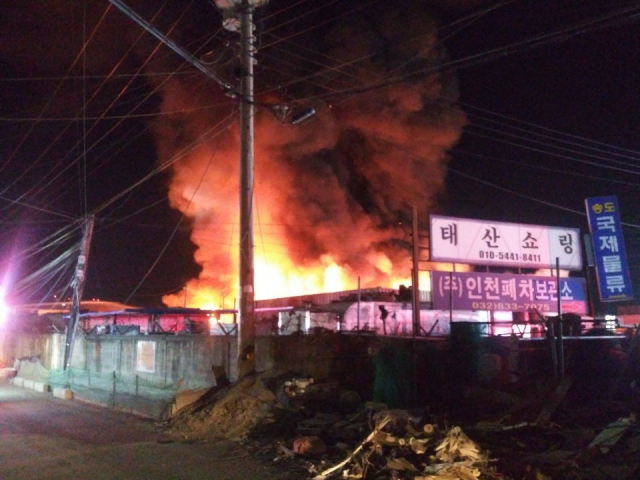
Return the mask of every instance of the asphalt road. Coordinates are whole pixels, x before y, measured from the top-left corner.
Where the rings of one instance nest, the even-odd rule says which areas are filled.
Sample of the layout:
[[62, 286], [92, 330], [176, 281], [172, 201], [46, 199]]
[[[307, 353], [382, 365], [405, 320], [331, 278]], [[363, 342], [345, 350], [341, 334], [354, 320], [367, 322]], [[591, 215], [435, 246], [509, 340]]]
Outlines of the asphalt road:
[[240, 445], [228, 442], [214, 443], [188, 443], [169, 438], [163, 428], [151, 421], [110, 409], [73, 400], [58, 399], [50, 395], [19, 388], [6, 383], [0, 383], [0, 480], [58, 479], [73, 480], [159, 479], [170, 480], [210, 479], [215, 480], [261, 480], [286, 478], [286, 473], [253, 457]]

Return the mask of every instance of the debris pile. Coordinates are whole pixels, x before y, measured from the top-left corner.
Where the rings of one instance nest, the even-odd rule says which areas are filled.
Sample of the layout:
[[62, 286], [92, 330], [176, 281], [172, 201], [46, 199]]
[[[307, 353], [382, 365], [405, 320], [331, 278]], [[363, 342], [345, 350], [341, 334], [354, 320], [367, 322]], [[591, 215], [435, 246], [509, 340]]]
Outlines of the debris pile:
[[503, 408], [499, 415], [483, 413], [488, 405], [476, 405], [473, 416], [454, 417], [427, 409], [410, 410], [390, 409], [382, 402], [362, 402], [357, 392], [341, 389], [336, 382], [315, 380], [288, 373], [268, 372], [246, 377], [235, 384], [211, 391], [172, 420], [170, 426], [185, 438], [241, 440], [252, 453], [268, 462], [278, 464], [286, 478], [329, 480], [341, 478], [369, 480], [610, 480], [635, 480], [640, 478], [640, 430], [636, 415], [638, 402], [629, 404], [617, 400], [578, 407], [568, 397], [573, 382], [568, 378], [545, 389], [542, 395], [532, 395], [511, 408]]
[[209, 394], [205, 394], [199, 401], [183, 411], [171, 421], [171, 427], [186, 437], [193, 438], [210, 438], [236, 440], [245, 440], [255, 431], [275, 422], [284, 412], [284, 408], [277, 398], [272, 388], [268, 385], [273, 379], [273, 373], [247, 376], [235, 384], [218, 390], [213, 389]]
[[338, 392], [339, 388], [338, 382], [332, 381], [325, 381], [317, 382], [313, 377], [293, 377], [282, 384], [277, 390], [277, 396], [279, 401], [288, 409], [292, 411], [298, 411], [302, 409], [312, 409], [323, 406], [325, 408], [332, 406], [336, 401], [339, 396]]
[[[616, 420], [598, 428], [574, 423], [572, 414], [565, 412], [564, 425], [552, 424], [545, 426], [527, 423], [491, 427], [487, 424], [477, 425], [472, 433], [484, 447], [490, 449], [494, 457], [499, 459], [498, 463], [500, 470], [513, 479], [536, 480], [633, 480], [640, 478], [640, 432], [635, 415]], [[598, 414], [592, 411], [594, 417]]]
[[[369, 435], [340, 463], [324, 470], [319, 471], [317, 466], [311, 466], [310, 472], [315, 475], [313, 480], [322, 480], [330, 478], [379, 479], [447, 480], [452, 479], [471, 480], [504, 478], [497, 475], [494, 469], [489, 466], [489, 456], [457, 426], [445, 430], [428, 423], [419, 427], [407, 422], [402, 429], [397, 421], [397, 413], [390, 411], [377, 414], [379, 420]], [[386, 415], [381, 418], [380, 414]]]

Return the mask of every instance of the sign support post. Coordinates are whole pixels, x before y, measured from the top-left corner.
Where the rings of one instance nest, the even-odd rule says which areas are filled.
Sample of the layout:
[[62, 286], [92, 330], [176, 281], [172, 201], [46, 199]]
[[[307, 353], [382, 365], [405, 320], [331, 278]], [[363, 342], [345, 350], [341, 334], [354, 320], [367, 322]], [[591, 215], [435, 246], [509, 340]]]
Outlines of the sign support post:
[[558, 328], [557, 340], [558, 344], [558, 358], [559, 376], [560, 380], [563, 380], [565, 376], [564, 349], [563, 330], [562, 307], [561, 293], [560, 272], [560, 260], [557, 256], [556, 259], [557, 292]]

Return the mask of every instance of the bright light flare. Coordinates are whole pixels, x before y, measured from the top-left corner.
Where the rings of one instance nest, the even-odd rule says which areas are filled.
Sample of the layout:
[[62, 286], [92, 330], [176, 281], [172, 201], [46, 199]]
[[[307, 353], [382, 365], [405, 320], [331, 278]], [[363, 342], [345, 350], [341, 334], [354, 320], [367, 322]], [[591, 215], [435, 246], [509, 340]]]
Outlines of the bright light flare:
[[8, 320], [10, 308], [4, 303], [4, 298], [0, 297], [0, 327], [4, 326]]

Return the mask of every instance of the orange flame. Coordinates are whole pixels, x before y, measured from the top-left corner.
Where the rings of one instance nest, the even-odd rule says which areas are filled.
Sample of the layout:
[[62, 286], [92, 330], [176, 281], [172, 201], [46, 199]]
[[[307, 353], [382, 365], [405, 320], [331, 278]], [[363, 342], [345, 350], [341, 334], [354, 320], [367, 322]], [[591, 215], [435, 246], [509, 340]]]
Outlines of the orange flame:
[[[411, 234], [402, 226], [410, 221], [411, 205], [417, 206], [423, 226], [436, 196], [443, 191], [448, 149], [458, 140], [466, 119], [460, 111], [442, 107], [437, 100], [456, 98], [456, 84], [435, 75], [365, 92], [332, 105], [314, 104], [317, 114], [311, 122], [295, 126], [280, 123], [265, 109], [258, 109], [254, 118], [256, 131], [254, 211], [255, 299], [273, 298], [350, 289], [376, 287], [396, 288], [401, 284], [411, 285]], [[162, 298], [170, 306], [234, 308], [238, 297], [238, 269], [239, 141], [236, 123], [217, 133], [207, 133], [231, 111], [229, 101], [220, 91], [190, 88], [186, 79], [167, 82], [163, 87], [163, 110], [199, 112], [160, 117], [155, 127], [160, 158], [167, 159], [180, 152], [180, 160], [174, 163], [169, 195], [171, 205], [192, 219], [192, 241], [197, 247], [194, 260], [203, 268], [198, 278], [189, 281], [182, 292]], [[393, 28], [385, 23], [384, 34], [391, 45], [406, 45], [408, 58], [424, 60], [443, 53], [428, 48], [437, 39], [426, 23], [420, 23], [424, 45], [418, 46], [415, 37], [405, 43], [398, 38], [415, 30]], [[337, 41], [349, 32], [344, 25], [336, 25], [336, 33], [327, 44], [337, 62], [365, 56], [376, 44], [366, 45], [367, 34], [347, 42]], [[364, 62], [359, 67], [374, 71], [381, 66], [373, 62]], [[421, 271], [421, 283], [428, 288], [428, 273]], [[203, 105], [219, 105], [206, 110], [195, 108]], [[346, 52], [346, 43], [355, 51]], [[405, 15], [397, 21], [408, 21]]]

